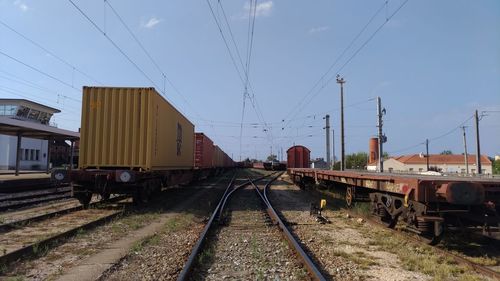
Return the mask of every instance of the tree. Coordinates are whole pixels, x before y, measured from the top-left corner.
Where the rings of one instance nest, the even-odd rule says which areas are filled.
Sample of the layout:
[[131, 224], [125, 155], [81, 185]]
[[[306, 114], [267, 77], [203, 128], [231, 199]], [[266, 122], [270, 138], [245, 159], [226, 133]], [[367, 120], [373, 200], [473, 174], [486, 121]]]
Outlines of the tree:
[[365, 152], [357, 152], [359, 153], [350, 154], [346, 156], [346, 169], [365, 169], [367, 165], [368, 154]]
[[442, 155], [452, 155], [453, 154], [451, 150], [445, 150], [440, 153]]
[[500, 159], [498, 160], [496, 160], [492, 161], [492, 173], [495, 174], [500, 174]]
[[277, 156], [273, 154], [272, 154], [268, 156], [266, 160], [266, 161], [270, 162], [273, 161], [277, 161]]

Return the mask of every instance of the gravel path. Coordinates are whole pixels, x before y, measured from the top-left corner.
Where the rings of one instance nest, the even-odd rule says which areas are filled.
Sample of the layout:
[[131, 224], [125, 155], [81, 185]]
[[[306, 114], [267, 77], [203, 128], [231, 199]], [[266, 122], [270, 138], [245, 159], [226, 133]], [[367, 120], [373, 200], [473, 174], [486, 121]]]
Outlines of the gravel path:
[[276, 226], [270, 224], [269, 218], [263, 209], [260, 200], [253, 187], [247, 187], [235, 192], [230, 199], [225, 224], [214, 233], [209, 243], [205, 248], [198, 260], [198, 265], [192, 276], [192, 280], [308, 280], [307, 271], [299, 262]]

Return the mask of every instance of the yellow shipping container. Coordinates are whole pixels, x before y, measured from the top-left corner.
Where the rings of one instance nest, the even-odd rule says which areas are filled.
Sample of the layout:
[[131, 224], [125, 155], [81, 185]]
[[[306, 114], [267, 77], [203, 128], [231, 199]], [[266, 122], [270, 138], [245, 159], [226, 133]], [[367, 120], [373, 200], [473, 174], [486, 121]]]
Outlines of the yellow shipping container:
[[194, 125], [152, 88], [95, 87], [83, 87], [81, 132], [79, 162], [79, 168], [122, 168], [147, 171], [193, 168]]

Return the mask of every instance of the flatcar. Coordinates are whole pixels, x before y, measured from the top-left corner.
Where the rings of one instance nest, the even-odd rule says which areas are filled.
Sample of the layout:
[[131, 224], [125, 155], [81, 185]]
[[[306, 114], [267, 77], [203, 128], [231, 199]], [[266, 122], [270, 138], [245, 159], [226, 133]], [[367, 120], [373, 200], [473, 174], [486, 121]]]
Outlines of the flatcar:
[[56, 181], [71, 181], [74, 195], [84, 206], [88, 206], [93, 194], [98, 194], [104, 199], [109, 198], [110, 194], [132, 194], [136, 203], [145, 203], [164, 186], [188, 183], [195, 179], [205, 177], [214, 172], [234, 166], [233, 160], [204, 134], [194, 132], [194, 125], [153, 88], [103, 87], [83, 87], [79, 168], [71, 171], [63, 170], [54, 170], [51, 177]]
[[395, 227], [399, 220], [404, 222], [407, 230], [417, 233], [430, 244], [437, 244], [442, 237], [446, 227], [499, 227], [500, 221], [500, 180], [489, 178], [469, 178], [417, 175], [412, 175], [351, 171], [338, 171], [298, 168], [292, 168], [287, 171], [294, 182], [301, 186], [318, 183], [335, 188], [344, 189], [347, 206], [352, 206], [355, 201], [369, 201], [372, 215], [378, 217], [382, 223], [391, 228]]

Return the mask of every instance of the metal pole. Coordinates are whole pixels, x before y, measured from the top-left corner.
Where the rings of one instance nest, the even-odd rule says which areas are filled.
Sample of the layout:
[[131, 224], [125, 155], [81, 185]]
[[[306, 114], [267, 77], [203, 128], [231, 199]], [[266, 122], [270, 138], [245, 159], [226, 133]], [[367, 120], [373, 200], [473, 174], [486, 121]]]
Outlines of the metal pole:
[[52, 137], [49, 137], [48, 139], [47, 156], [46, 169], [46, 173], [48, 174], [50, 170], [50, 162], [51, 156], [50, 158], [52, 142]]
[[465, 130], [466, 126], [462, 126], [463, 133], [464, 151], [464, 157], [466, 170], [466, 174], [468, 174], [469, 173], [468, 160], [467, 144], [466, 141], [466, 132]]
[[343, 96], [343, 85], [345, 82], [345, 80], [337, 75], [337, 83], [339, 83], [341, 87], [340, 97], [341, 117], [341, 121], [340, 119], [341, 125], [341, 157], [340, 170], [343, 171], [345, 170], [345, 152], [344, 133], [344, 115]]
[[332, 162], [331, 167], [332, 167], [331, 169], [333, 170], [335, 163], [335, 140], [334, 142], [335, 138], [334, 129], [332, 129]]
[[16, 159], [15, 174], [17, 176], [19, 175], [20, 165], [21, 153], [21, 144], [22, 136], [21, 132], [18, 132], [17, 137], [16, 155]]
[[71, 140], [71, 145], [70, 150], [71, 148], [70, 155], [70, 163], [69, 170], [72, 170], [73, 166], [74, 156], [74, 142], [75, 141]]
[[328, 166], [329, 170], [331, 161], [330, 156], [330, 117], [328, 114], [325, 116], [326, 124], [325, 128], [326, 134], [326, 162]]
[[377, 96], [377, 107], [378, 121], [377, 125], [378, 129], [378, 172], [383, 172], [383, 144], [384, 140], [382, 130], [382, 125], [383, 127], [382, 121], [382, 117], [381, 98]]
[[427, 171], [429, 171], [429, 141], [430, 140], [426, 139], [426, 161]]
[[482, 174], [481, 168], [481, 164], [480, 157], [481, 159], [480, 148], [479, 128], [479, 121], [478, 110], [476, 110], [475, 113], [475, 119], [476, 137], [476, 162], [477, 174]]

